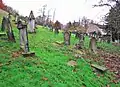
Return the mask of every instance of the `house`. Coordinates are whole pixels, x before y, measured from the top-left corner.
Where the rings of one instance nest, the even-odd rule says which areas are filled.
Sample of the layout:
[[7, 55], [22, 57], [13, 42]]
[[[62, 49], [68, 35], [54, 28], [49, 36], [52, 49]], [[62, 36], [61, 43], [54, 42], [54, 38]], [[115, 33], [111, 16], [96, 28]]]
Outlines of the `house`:
[[107, 34], [104, 30], [104, 29], [99, 28], [97, 25], [93, 24], [88, 24], [88, 28], [86, 32], [87, 33], [91, 33], [96, 32], [97, 34], [100, 33], [102, 35], [106, 35]]

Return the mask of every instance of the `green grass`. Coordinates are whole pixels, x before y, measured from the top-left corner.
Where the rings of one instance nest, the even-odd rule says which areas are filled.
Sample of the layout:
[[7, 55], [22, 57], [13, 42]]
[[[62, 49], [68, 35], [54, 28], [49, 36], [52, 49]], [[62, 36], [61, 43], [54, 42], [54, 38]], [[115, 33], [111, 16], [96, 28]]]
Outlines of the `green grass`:
[[[119, 46], [115, 46], [111, 44], [113, 43], [101, 42], [97, 42], [97, 47], [101, 47], [99, 48], [105, 51], [111, 53], [115, 53], [120, 54], [120, 47]], [[87, 49], [89, 49], [89, 45], [90, 39], [88, 36], [86, 36], [84, 44], [86, 46], [83, 46]]]
[[[74, 59], [75, 61], [74, 55], [68, 48], [73, 46], [74, 44], [78, 42], [78, 40], [74, 38], [74, 35], [72, 35], [71, 42], [71, 46], [67, 46], [69, 47], [63, 45], [59, 46], [54, 43], [57, 41], [63, 41], [63, 36], [61, 32], [59, 35], [55, 35], [54, 33], [49, 31], [49, 30], [42, 28], [37, 29], [37, 33], [35, 34], [31, 34], [29, 35], [30, 49], [31, 51], [35, 51], [36, 55], [35, 57], [23, 58], [22, 55], [16, 58], [13, 58], [11, 54], [14, 52], [19, 50], [19, 34], [17, 29], [15, 27], [14, 31], [16, 39], [16, 43], [11, 43], [7, 41], [3, 40], [0, 40], [0, 65], [2, 64], [4, 65], [0, 66], [0, 87], [106, 87], [107, 84], [111, 85], [111, 87], [119, 87], [120, 85], [120, 84], [111, 83], [110, 80], [114, 79], [113, 78], [109, 72], [104, 73], [103, 76], [98, 77], [93, 71], [89, 64], [82, 58], [76, 60], [76, 61], [78, 65], [74, 67], [71, 67], [67, 65], [67, 63], [70, 59]], [[88, 38], [87, 38], [85, 43], [85, 47], [88, 48]], [[76, 70], [76, 72], [72, 72], [75, 70]]]
[[97, 44], [101, 49], [107, 51], [105, 52], [114, 53], [120, 54], [120, 47], [119, 46], [115, 46], [111, 44], [113, 43], [109, 43], [109, 44], [105, 42], [100, 42], [102, 43], [97, 43]]

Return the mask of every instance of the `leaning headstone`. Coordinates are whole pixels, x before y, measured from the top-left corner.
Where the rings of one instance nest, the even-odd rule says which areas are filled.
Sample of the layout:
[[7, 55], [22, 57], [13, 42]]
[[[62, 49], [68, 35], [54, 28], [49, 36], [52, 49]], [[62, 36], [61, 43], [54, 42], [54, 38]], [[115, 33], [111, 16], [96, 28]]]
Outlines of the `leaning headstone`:
[[64, 34], [64, 44], [66, 45], [70, 45], [70, 39], [71, 33], [67, 31], [65, 31]]
[[15, 40], [14, 33], [13, 32], [11, 23], [9, 18], [7, 18], [7, 28], [8, 32], [7, 30], [8, 39], [9, 41], [16, 42]]
[[14, 33], [13, 32], [11, 23], [9, 17], [10, 19], [10, 14], [6, 17], [4, 17], [4, 22], [5, 20], [4, 25], [4, 27], [8, 37], [8, 41], [15, 42], [17, 42], [15, 40]]
[[34, 52], [30, 52], [28, 39], [27, 26], [27, 25], [22, 23], [22, 21], [19, 21], [17, 27], [19, 29], [20, 43], [20, 48], [24, 50], [23, 56], [26, 57], [31, 56], [35, 56], [35, 53]]
[[35, 18], [33, 12], [34, 11], [31, 11], [29, 17], [29, 23], [28, 21], [29, 31], [31, 33], [35, 33]]

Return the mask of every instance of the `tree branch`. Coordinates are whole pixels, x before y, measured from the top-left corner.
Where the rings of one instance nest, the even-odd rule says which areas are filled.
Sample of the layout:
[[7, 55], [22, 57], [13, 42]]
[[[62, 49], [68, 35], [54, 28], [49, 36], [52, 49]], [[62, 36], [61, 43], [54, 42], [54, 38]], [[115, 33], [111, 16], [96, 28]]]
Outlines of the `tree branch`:
[[111, 5], [106, 3], [107, 4], [105, 4], [93, 5], [93, 7], [98, 7], [107, 6], [111, 6], [109, 7], [113, 8]]

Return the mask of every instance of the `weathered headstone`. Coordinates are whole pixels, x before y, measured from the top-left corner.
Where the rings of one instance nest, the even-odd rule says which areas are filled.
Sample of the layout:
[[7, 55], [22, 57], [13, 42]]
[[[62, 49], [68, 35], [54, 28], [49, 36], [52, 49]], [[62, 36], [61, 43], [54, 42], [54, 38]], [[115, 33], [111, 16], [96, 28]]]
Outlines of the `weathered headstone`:
[[22, 21], [19, 21], [17, 27], [19, 29], [20, 41], [20, 49], [21, 47], [24, 51], [23, 56], [26, 57], [30, 56], [34, 56], [36, 54], [34, 52], [30, 52], [29, 47], [28, 36], [27, 29], [27, 25], [22, 23]]
[[24, 50], [25, 51], [24, 47], [27, 42], [26, 31], [24, 27], [23, 29], [23, 26], [22, 21], [18, 21], [18, 23], [17, 27], [19, 30], [20, 43], [20, 48]]
[[84, 44], [84, 34], [80, 33], [79, 33], [78, 37], [79, 39], [79, 43], [75, 45], [75, 48], [78, 49], [82, 49], [82, 48]]
[[90, 45], [91, 52], [92, 50], [95, 54], [97, 49], [96, 45], [97, 39], [96, 40], [97, 36], [97, 35], [99, 31], [99, 27], [93, 24], [89, 24], [88, 26], [87, 33], [89, 33], [90, 37], [91, 37], [89, 47]]
[[11, 17], [7, 18], [6, 17], [7, 24], [6, 28], [7, 26], [7, 31], [8, 39], [9, 41], [16, 42], [15, 40], [14, 33], [13, 32], [11, 23], [9, 18]]
[[64, 34], [64, 44], [66, 45], [70, 45], [70, 39], [71, 33], [67, 31], [65, 31]]
[[29, 23], [28, 21], [29, 31], [31, 33], [35, 33], [35, 18], [33, 12], [34, 11], [31, 11], [29, 17]]
[[10, 13], [7, 17], [3, 17], [3, 19], [2, 23], [3, 21], [2, 26], [2, 31], [6, 31], [8, 37], [8, 41], [15, 42], [14, 32], [13, 34], [13, 32], [11, 23], [10, 18]]
[[60, 33], [59, 32], [59, 29], [61, 29], [61, 26], [59, 21], [56, 21], [54, 25], [55, 33], [56, 34]]
[[95, 37], [91, 37], [90, 42], [90, 46], [91, 52], [92, 50], [95, 54], [96, 52], [96, 48], [97, 50], [96, 43], [96, 38]]

